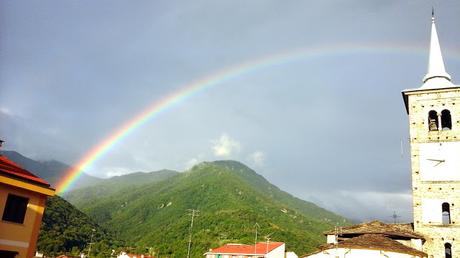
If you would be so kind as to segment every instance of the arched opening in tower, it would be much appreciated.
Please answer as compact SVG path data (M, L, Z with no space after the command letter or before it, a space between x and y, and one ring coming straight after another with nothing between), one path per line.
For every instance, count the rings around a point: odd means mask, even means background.
M446 109L441 112L441 126L442 130L448 130L452 129L452 124L450 111Z
M452 223L451 222L450 211L450 207L449 203L445 202L446 203L442 203L442 222L444 225Z
M445 243L444 248L445 246L445 258L452 258L452 245L449 243Z
M428 119L429 131L437 131L438 129L438 116L436 111L432 110L431 110L428 115Z

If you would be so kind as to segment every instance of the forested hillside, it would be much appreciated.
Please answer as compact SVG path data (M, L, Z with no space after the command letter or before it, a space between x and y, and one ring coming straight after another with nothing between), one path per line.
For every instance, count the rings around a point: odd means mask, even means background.
M233 161L204 162L188 171L161 181L137 187L127 188L118 192L100 197L96 196L79 199L78 207L99 223L112 230L120 237L142 248L152 248L159 254L183 258L186 254L191 220L190 209L199 210L198 215L194 217L192 255L199 258L207 250L228 242L253 243L257 226L259 241L265 241L265 236L270 236L271 241L283 241L287 243L287 248L301 254L310 251L319 244L324 242L323 231L331 229L336 225L349 223L345 219L313 204L299 199L281 190L241 163Z
M91 219L86 215L58 196L48 197L45 212L43 218L37 246L37 250L51 256L67 253L67 254L78 255L82 252L87 254L89 250L89 245L92 238L91 257L110 257L111 250L124 245L122 241L117 241L114 236Z

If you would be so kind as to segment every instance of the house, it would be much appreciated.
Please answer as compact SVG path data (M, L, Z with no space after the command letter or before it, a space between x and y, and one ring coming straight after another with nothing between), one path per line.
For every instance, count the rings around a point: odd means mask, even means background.
M422 245L425 240L423 236L415 232L412 224L388 224L377 221L370 222L341 228L336 230L325 232L327 239L327 244L320 246L318 250L303 257L314 258L339 257L355 258L364 257L379 257L418 258L429 257L426 253L422 251Z
M281 242L260 242L254 245L236 244L227 244L218 248L212 249L208 252L204 254L206 258L285 258L285 243Z
M23 258L34 257L36 249L36 244L47 197L55 195L55 190L51 188L49 183L21 167L3 155L0 155L0 213L1 217L0 226L0 257L5 258Z
M141 254L130 254L125 252L121 252L120 255L117 256L117 258L153 258L152 256Z

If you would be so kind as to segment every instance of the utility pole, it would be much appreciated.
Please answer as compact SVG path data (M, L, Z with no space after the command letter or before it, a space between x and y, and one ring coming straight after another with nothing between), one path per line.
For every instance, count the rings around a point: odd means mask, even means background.
M190 258L190 254L192 238L192 231L194 219L195 216L198 216L199 210L192 209L188 209L189 213L188 215L191 216L191 222L189 232L189 240L188 245L187 258Z
M394 224L398 223L397 222L397 219L402 216L397 215L395 211L394 211L392 216L391 216L393 219Z
M335 253L336 257L339 257L338 250L339 235L340 237L342 234L342 227L339 227L337 222L337 227L336 225L334 229L335 233L334 231L335 239L334 243Z
M88 254L88 258L90 258L91 251L91 247L94 233L96 230L94 229L92 229L91 237L90 240Z
M266 236L266 252L264 253L268 254L268 249L269 243L271 238L268 236Z
M255 228L255 241L254 250L254 254L258 253L257 252L257 240L258 228L260 228L259 224L256 222L254 226Z

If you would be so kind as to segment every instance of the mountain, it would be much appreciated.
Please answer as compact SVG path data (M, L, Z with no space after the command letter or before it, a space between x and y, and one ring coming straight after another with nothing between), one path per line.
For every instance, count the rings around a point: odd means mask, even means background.
M264 236L269 236L271 241L282 241L287 243L287 249L302 254L311 251L319 244L324 242L323 231L332 229L336 225L349 224L348 220L313 204L294 197L271 184L261 176L243 164L235 161L218 161L202 163L185 172L161 181L122 190L109 195L88 197L77 206L102 225L115 231L122 238L144 248L152 248L158 253L172 257L186 257L191 222L190 209L200 210L193 219L191 257L201 257L207 250L229 242L253 243L255 239L255 227L257 227L259 241L265 241Z
M0 151L0 155L4 155L21 166L27 170L40 177L46 180L54 187L63 174L70 169L69 165L62 163L58 161L36 161L24 156L17 152L13 151ZM86 186L93 185L101 181L101 178L96 177L83 173L77 182L75 183L74 188L80 188Z
M107 179L104 179L93 185L87 187L83 187L64 194L64 198L75 205L79 206L91 199L98 198L115 194L118 192L129 191L130 189L137 188L143 185L149 184L162 181L179 174L179 172L170 170L160 170L162 171L150 172L137 172L125 175L112 177Z
M78 256L82 251L88 254L89 243L92 242L91 257L109 257L112 249L122 245L122 242L115 240L114 236L72 205L58 196L54 196L47 199L46 207L41 226L37 247L38 250L48 256L53 256L65 253L71 253Z

